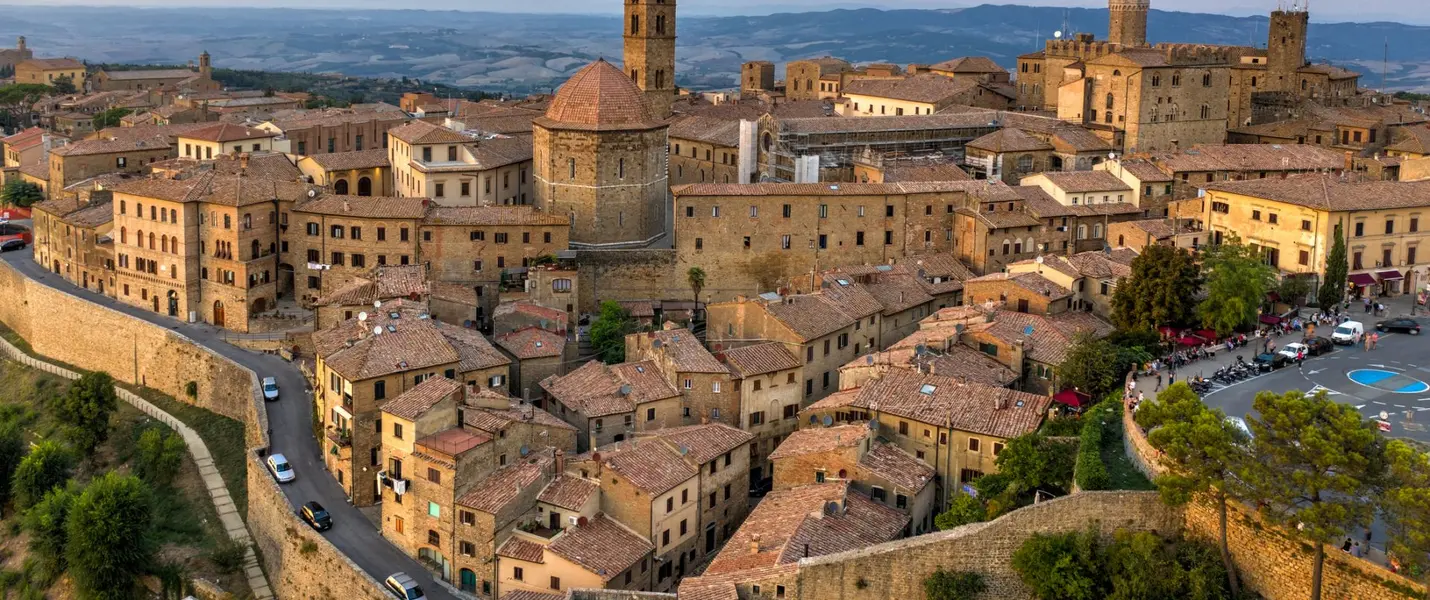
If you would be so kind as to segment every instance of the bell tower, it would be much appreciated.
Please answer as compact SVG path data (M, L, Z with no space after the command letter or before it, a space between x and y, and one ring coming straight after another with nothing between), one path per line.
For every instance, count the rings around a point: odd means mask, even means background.
M1294 81L1298 70L1306 65L1307 34L1309 14L1304 8L1294 4L1289 10L1276 10L1271 13L1268 34L1267 59L1267 81L1270 91L1291 91L1295 89Z
M1125 48L1147 46L1147 21L1150 4L1150 0L1109 0L1109 33L1108 40Z
M205 79L211 79L212 74L211 61L211 57L207 51L203 51L199 57L199 72L201 77Z
M676 13L676 0L625 0L624 37L624 70L644 93L650 105L652 114L656 119L664 119L669 116L676 91L674 80L675 69Z

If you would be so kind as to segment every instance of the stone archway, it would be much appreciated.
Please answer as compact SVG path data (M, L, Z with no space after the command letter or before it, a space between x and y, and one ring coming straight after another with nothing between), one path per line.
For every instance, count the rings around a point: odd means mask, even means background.
M220 327L224 327L224 307L222 301L216 300L213 305L212 317L213 325Z
M368 177L361 177L357 183L357 196L372 196L372 180Z

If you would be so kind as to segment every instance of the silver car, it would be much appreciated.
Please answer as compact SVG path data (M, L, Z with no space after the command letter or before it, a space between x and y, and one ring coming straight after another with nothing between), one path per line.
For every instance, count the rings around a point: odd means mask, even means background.
M296 480L296 474L291 465L283 454L273 454L268 457L266 461L267 466L279 483L287 483Z
M419 584L411 577L402 572L391 574L385 581L385 586L393 596L400 600L425 600L425 595Z

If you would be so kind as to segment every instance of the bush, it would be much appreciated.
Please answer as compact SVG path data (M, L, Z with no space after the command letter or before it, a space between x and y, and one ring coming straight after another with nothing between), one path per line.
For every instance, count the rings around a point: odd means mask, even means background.
M243 544L229 540L220 543L210 554L209 559L221 573L228 574L235 573L243 569L243 564L248 547Z
M108 439L110 415L118 408L113 377L103 372L91 372L83 375L61 396L52 403L52 409L58 421L66 425L66 432L79 452L86 457L91 456L98 445Z
M1111 483L1109 474L1101 458L1101 453L1104 435L1104 426L1094 407L1085 419L1081 434L1075 470L1077 483L1082 490L1104 490L1109 488Z
M73 505L76 495L72 490L65 488L56 488L45 495L42 500L25 513L22 526L30 534L29 545L31 555L36 561L36 567L41 573L41 578L47 581L52 581L65 571L67 565L65 557L68 534L66 529L68 516Z
M941 567L923 581L926 600L973 600L986 590L986 585L981 574L970 572L956 572L946 571Z
M940 530L946 530L972 523L985 521L987 517L987 511L983 504L978 498L962 493L957 493L950 503L949 509L935 518L935 526Z
M1044 600L1097 600L1104 597L1101 568L1097 551L1097 532L1089 528L1089 531L1060 534L1036 534L1024 542L1012 556L1012 566L1026 585L1033 590L1035 597Z
M12 490L17 508L26 509L36 504L50 491L65 484L70 477L75 463L74 455L66 448L53 441L43 441L33 448L17 467L12 480Z
M92 481L75 501L68 518L67 560L70 566L69 571L80 597L104 600L133 597L138 579L152 563L153 547L150 532L153 525L152 500L147 486L138 478L111 471Z
M158 428L150 428L143 432L138 442L133 464L135 474L151 485L157 487L165 487L169 485L180 469L187 448L178 432L166 433Z
M1091 528L1084 532L1032 536L1013 555L1013 567L1039 600L1090 600L1094 598L1114 600L1230 600L1227 574L1222 566L1219 553L1210 545L1178 538L1164 539L1152 533L1117 531L1111 544L1101 547L1096 529Z

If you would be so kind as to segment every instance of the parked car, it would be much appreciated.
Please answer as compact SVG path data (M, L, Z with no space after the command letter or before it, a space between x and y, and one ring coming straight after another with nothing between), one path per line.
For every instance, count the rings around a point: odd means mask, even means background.
M1334 350L1334 344L1329 340L1323 337L1315 336L1303 339L1302 343L1308 347L1310 356L1317 356L1328 353Z
M262 381L262 390L265 401L274 401L279 400L279 392L275 377L265 377Z
M296 479L296 474L283 454L272 454L267 458L266 463L269 469L279 483L285 483L290 482Z
M1255 357L1253 362L1258 370L1262 372L1269 372L1284 367L1292 361L1282 353L1264 353Z
M1385 320L1376 323L1376 330L1383 332L1401 331L1414 335L1418 335L1420 331L1420 325L1417 321L1407 318Z
M425 600L425 596L421 587L414 579L402 572L391 574L385 581L385 585L393 596L401 600Z
M302 505L299 512L302 519L315 529L320 531L332 528L332 520L330 515L321 504L315 501L308 501Z
M1277 353L1284 356L1293 361L1300 357L1305 357L1310 356L1309 348L1306 344L1293 342L1286 345Z
M1364 333L1363 325L1359 322L1355 321L1346 321L1337 326L1334 330L1331 336L1332 341L1337 344L1346 345L1354 344L1360 335Z
M12 223L0 223L0 251L5 251L21 249L33 243L32 233L28 228Z
M12 238L0 242L0 252L7 252L15 250L22 250L27 246L23 239Z

